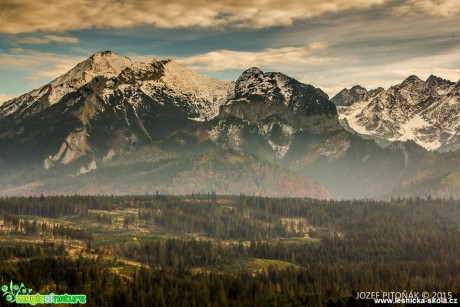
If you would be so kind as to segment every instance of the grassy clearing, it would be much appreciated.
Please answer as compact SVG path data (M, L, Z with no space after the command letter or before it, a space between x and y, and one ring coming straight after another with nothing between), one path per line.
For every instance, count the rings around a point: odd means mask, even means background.
M245 257L241 258L238 258L231 260L224 264L208 268L209 270L213 270L229 272L243 272L241 271L259 272L264 270L268 270L269 267L275 268L279 270L285 269L289 267L299 268L299 266L289 262L277 260ZM202 268L203 270L206 268Z

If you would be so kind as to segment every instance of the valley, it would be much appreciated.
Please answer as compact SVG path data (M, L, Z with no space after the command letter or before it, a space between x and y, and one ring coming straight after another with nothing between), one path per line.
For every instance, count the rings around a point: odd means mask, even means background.
M344 304L365 305L367 301L354 299L357 291L381 291L424 290L451 291L458 298L457 286L460 282L459 202L454 200L430 199L394 199L388 202L379 202L370 200L332 201L293 198L283 199L266 197L205 195L196 194L180 197L159 195L127 196L62 196L27 198L0 198L1 229L0 260L0 280L4 283L10 279L19 280L38 292L61 292L87 294L89 306L122 304L126 306L183 305L186 297L189 306L198 306L204 303L231 305L245 304L255 301L262 305L279 304L309 305Z

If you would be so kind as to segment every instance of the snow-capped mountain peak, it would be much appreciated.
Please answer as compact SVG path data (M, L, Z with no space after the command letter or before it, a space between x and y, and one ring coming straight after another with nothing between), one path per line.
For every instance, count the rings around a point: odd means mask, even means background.
M9 101L0 107L0 117L24 118L42 111L50 106L59 102L64 96L77 90L99 76L108 79L120 76L127 85L138 88L147 95L152 97L161 94L171 95L191 102L189 106L195 115L191 116L196 120L206 120L218 115L219 107L225 103L228 99L233 97L234 87L234 82L223 81L200 75L170 60L158 61L154 59L146 62L135 62L127 57L120 56L111 51L102 51L94 54L74 67L66 73L40 88ZM104 91L104 95L113 93L116 89ZM126 86L117 89L123 90Z
M430 150L454 150L460 148L460 93L453 82L431 75L425 82L413 74L407 78L400 84L392 86L386 90L370 91L361 97L357 95L353 96L349 95L350 101L341 105L338 109L342 123L361 134L391 141L403 141L412 140L423 147ZM343 99L343 92L336 95L333 99Z
M102 76L108 78L114 77L120 74L126 67L130 67L133 63L129 58L120 56L111 51L105 51L101 52L98 52L94 54L86 60L80 63L68 72L54 80L50 83L51 89L48 100L50 105L51 105L57 102L65 95L86 84L97 76Z
M224 104L228 99L233 98L234 92L234 82L223 81L208 77L194 72L184 67L173 61L167 61L164 65L164 71L160 81L167 85L170 89L182 95L188 95L189 97L193 97L195 110L201 115L193 120L201 121L212 119L218 115L220 106Z
M110 51L105 51L96 53L87 59L81 62L69 71L61 76L55 79L46 85L38 89L32 91L12 100L0 107L0 117L12 116L15 118L26 117L39 112L58 102L65 95L75 91L92 80L95 76L103 76L107 78L117 76L124 69L132 65L132 61L129 58L120 56Z
M234 95L234 83L215 79L200 75L170 60L158 61L154 59L138 63L108 50L94 54L61 76L40 88L10 101L0 107L0 127L8 126L8 123L22 123L29 118L40 127L45 121L53 132L48 135L54 145L46 152L47 156L43 162L44 168L50 168L59 163L66 165L97 150L100 146L104 149L113 145L102 144L100 139L94 141L98 135L104 135L103 139L109 140L115 138L120 149L138 142L150 141L167 133L178 123L185 125L193 120L200 121L210 120L218 115L220 106ZM5 134L7 138L20 139L22 134L27 134L28 127L22 127ZM54 126L66 127L56 132ZM62 122L56 120L56 113ZM171 117L175 120L164 120Z

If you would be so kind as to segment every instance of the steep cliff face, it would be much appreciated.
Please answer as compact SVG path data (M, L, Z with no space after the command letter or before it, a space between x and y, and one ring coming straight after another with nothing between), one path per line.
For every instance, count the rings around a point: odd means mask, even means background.
M365 88L359 85L356 85L349 89L346 89L346 88L342 90L331 99L331 102L335 103L338 106L349 106L355 102L364 98L368 92Z
M292 78L280 73L263 73L259 68L250 68L243 73L236 82L235 87L235 99L229 101L221 107L220 117L232 116L244 120L259 124L264 124L271 121L280 121L292 127L294 131L299 130L309 131L315 133L321 133L325 131L336 130L340 129L337 119L337 112L335 107L329 100L327 95L319 89L307 84L303 84Z
M310 85L303 84L292 78L280 73L265 73L257 68L251 68L242 73L235 84L235 98L228 101L225 105L221 106L218 119L220 124L212 130L212 137L220 145L233 144L233 147L257 151L272 151L277 158L283 158L288 151L296 132L305 132L317 134L328 133L341 130L336 109L323 91ZM257 145L262 149L256 150Z

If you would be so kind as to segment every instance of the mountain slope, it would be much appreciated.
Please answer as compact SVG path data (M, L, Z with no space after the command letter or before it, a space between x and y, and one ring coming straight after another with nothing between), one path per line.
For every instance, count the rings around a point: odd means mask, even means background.
M460 154L441 155L427 151L411 140L388 142L384 148L372 139L364 139L350 128L345 129L340 123L336 106L322 90L277 72L265 72L253 67L243 72L236 82L219 81L193 72L171 61L134 62L111 52L99 52L44 87L7 102L0 110L0 194L79 193L100 193L111 194L164 192L177 194L197 192L237 193L277 196L305 196L322 198L385 197L396 195L421 195L426 192L446 196L455 195L456 171L460 169ZM459 85L436 77L423 81L411 76L402 84L385 91L381 89L369 91L357 86L336 98L347 99L345 110L355 110L366 124L376 124L383 132L396 133L413 115L436 117L440 124L455 127L455 113L444 120L441 116L455 111ZM363 115L374 114L375 123ZM423 189L432 182L433 189ZM420 97L429 97L421 104Z
M310 85L306 85L279 73L265 73L255 67L244 72L235 84L235 97L222 107L218 118L212 121L208 131L209 139L216 143L219 147L236 149L253 154L262 159L276 163L306 178L312 178L324 185L336 197L351 197L376 196L391 191L397 187L399 181L414 175L428 157L429 153L413 143L399 143L384 149L372 140L365 140L343 129L339 122L336 108L324 92Z
M433 76L424 81L415 76L410 76L401 83L386 90L361 91L359 95L344 95L349 90L344 90L333 98L337 105L340 105L339 110L341 120L359 134L373 136L392 141L401 141L412 140L426 149L443 151L450 150L456 150L460 148L460 81L456 83Z
M6 102L0 107L0 118L20 120L37 113L58 102L65 95L75 91L92 80L96 76L104 76L108 78L117 76L124 69L132 65L131 60L125 57L121 57L109 51L96 53L86 60L80 63L68 72L52 81L48 84L38 89L34 90L19 97Z
M198 151L193 149L200 136L192 133L217 116L221 106L234 96L234 83L217 80L197 74L171 61L152 61L145 63L137 63L109 52L102 52L94 55L67 73L42 88L12 100L0 109L0 165L9 178L2 178L4 195L23 186L22 192L31 193L47 192L68 193L90 191L96 188L102 193L147 193L155 188L170 193L210 192L212 188L221 193L238 193L242 192L281 196L304 196L329 198L330 194L324 188L313 182L241 152L220 161L219 156L228 155L211 142L204 142ZM135 164L129 163L131 157L138 154L156 155L166 150L170 156L152 167L150 162L142 160ZM132 185L143 177L149 181L143 184ZM35 93L46 90L48 94L40 96ZM232 164L226 160L242 162ZM259 173L260 169L265 169L267 173ZM209 173L213 168L220 171ZM238 183L232 180L239 177ZM158 147L160 151L150 150ZM152 174L145 177L144 172Z
M201 119L208 119L217 115L219 105L223 104L233 93L233 86L231 82L222 81L200 75L182 67L173 61L153 61L148 63L138 62L133 62L129 58L120 56L110 51L96 53L86 60L80 63L68 72L52 81L47 85L4 103L0 108L0 118L21 120L27 117L40 112L61 100L65 95L75 92L83 86L87 84L96 77L102 77L106 79L117 78L123 71L126 82L130 76L129 82L134 82L147 96L153 96L160 91L170 91L179 96L189 96L192 103L190 107L195 111L194 115ZM107 84L108 94L111 84Z
M1 158L6 160L24 157L26 160L32 153L35 158L41 158L45 168L51 168L55 163L67 164L89 153L95 153L107 149L122 150L138 143L160 139L172 129L180 128L194 121L201 121L216 116L219 108L233 93L233 86L231 82L221 81L199 75L184 68L171 61L152 61L148 63L137 63L109 52L100 52L81 63L67 73L41 88L8 102L0 108L0 117Z
M217 149L191 152L186 153L169 148L149 146L133 152L115 157L110 161L100 163L97 170L76 176L68 176L58 179L50 177L40 183L39 187L33 189L49 193L70 194L74 193L87 194L152 194L156 192L180 195L195 193L207 193L214 192L219 194L236 195L243 193L250 195L260 195L278 197L301 197L332 198L331 194L321 185L250 155L240 152L234 152L230 150L222 151Z
M210 133L211 139L222 147L230 147L261 154L265 152L270 156L274 155L278 158L282 158L288 151L294 136L297 132L306 131L317 134L333 131L343 130L338 121L336 108L329 100L327 95L319 89L307 84L303 84L292 78L280 73L265 73L256 67L245 70L235 83L235 98L228 101L225 105L221 106L219 115Z

